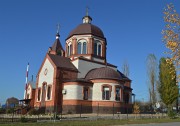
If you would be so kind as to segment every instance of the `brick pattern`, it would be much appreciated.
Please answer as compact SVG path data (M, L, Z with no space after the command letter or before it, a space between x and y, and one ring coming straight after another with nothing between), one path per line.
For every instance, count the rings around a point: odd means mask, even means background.
M62 108L64 114L69 113L69 114L74 113L74 114L77 113L75 114L82 113L103 113L101 114L105 113L108 114L120 112L122 113L126 113L128 110L128 113L131 113L132 111L132 104L128 104L128 105L121 102L107 102L109 101L105 102L107 101L102 102L96 101L86 101L68 100L70 101L65 100L63 105Z

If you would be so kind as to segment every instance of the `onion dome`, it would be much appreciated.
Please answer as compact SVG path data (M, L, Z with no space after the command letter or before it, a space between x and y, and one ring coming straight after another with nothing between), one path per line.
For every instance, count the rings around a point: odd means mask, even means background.
M114 69L107 67L102 67L100 68L96 68L91 70L86 74L85 79L89 80L100 79L109 79L118 80L122 80L123 79L119 72L114 70Z
M98 27L94 25L88 23L84 23L79 25L73 30L72 30L68 36L68 38L69 38L74 35L84 35L89 34L99 37L104 38L104 35L101 29Z
M71 31L67 38L67 39L73 36L74 35L83 35L90 34L101 38L105 38L103 33L101 29L100 28L96 26L91 24L92 18L88 15L88 11L87 11L85 16L83 18L83 23L79 25L73 30Z

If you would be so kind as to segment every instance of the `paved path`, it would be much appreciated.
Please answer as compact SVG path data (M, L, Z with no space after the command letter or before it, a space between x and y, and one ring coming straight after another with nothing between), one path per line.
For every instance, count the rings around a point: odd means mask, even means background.
M124 125L116 125L119 126L180 126L180 122L173 122L171 123L157 123L143 124L138 124Z

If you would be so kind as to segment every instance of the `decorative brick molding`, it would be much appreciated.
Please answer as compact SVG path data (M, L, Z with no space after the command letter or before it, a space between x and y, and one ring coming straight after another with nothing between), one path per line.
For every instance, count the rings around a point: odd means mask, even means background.
M108 87L110 92L112 91L112 86L108 84L105 84L101 85L101 90L102 92L104 87Z
M98 79L94 80L90 80L94 83L111 83L120 84L124 84L124 82L122 81L117 80L105 79Z

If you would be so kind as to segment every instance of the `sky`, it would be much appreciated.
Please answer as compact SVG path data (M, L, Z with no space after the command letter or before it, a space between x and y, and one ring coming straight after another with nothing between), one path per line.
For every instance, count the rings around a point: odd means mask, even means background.
M112 64L116 65L121 72L124 61L128 62L130 74L129 77L132 81L133 94L136 94L136 99L148 101L148 93L146 65L146 59L149 54L154 54L158 61L163 56L167 55L163 53L167 50L162 41L162 36L161 32L164 27L163 14L163 8L169 3L173 3L178 13L180 13L180 0L0 0L0 76L0 102L1 104L5 103L6 99L11 97L15 97L19 99L23 99L25 85L26 69L28 61L30 65L29 70L29 79L30 81L33 74L35 80L38 71L49 47L54 43L58 22L60 25L60 40L64 48L65 46L65 40L70 32L78 25L82 23L82 17L85 16L87 5L89 9L89 15L93 18L92 23L100 28L103 32L107 40L107 61Z

